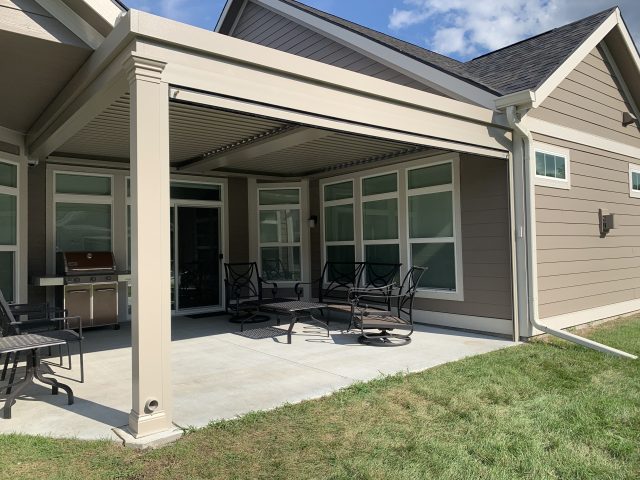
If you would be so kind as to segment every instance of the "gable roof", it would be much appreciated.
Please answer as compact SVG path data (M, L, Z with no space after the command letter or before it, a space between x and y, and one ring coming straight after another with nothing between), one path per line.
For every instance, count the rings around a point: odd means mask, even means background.
M533 90L539 86L571 56L595 31L600 25L616 11L616 6L564 26L562 26L468 61L462 62L419 46L311 7L295 0L276 0L292 7L350 31L413 59L473 85L494 95L502 96L528 89ZM232 29L233 21L225 17L225 13L233 17L239 14L242 0L229 0L216 29L221 33L227 33Z

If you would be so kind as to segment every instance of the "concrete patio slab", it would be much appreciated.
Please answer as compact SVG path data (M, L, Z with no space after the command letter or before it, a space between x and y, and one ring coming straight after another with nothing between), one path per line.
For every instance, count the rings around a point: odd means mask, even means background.
M223 316L195 319L177 316L173 321L172 361L174 396L174 423L182 427L202 427L215 420L232 418L252 411L269 409L285 404L323 396L358 381L364 381L388 374L419 371L444 363L514 345L512 341L488 336L417 325L411 344L396 348L380 348L358 344L356 334L343 332L345 324L333 321L330 337L322 328L302 323L296 325L291 346L286 343L285 326L275 329L275 322L254 325L243 334ZM131 355L130 328L124 324L121 330L102 329L86 331L85 354L86 384L75 382L79 372L53 367L62 382L66 382L74 389L76 404L68 406L64 395L54 396L43 386L37 385L27 390L13 407L13 418L9 420L0 419L0 433L14 432L68 438L121 440L111 429L126 426L131 405ZM5 400L3 388L0 402Z

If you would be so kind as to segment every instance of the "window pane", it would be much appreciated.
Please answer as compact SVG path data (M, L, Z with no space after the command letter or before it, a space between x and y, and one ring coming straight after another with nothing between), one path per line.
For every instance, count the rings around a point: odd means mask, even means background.
M373 263L396 264L400 264L399 257L399 246L396 244L388 244L384 245L365 245L365 261Z
M337 246L327 246L327 261L330 262L351 263L355 261L355 246L351 245L341 245Z
M296 243L300 242L300 210L296 209L284 209L282 210L264 210L260 211L260 243Z
M56 203L56 245L57 251L111 251L111 205L106 205L63 203Z
M408 173L408 188L413 189L441 185L452 184L452 164L443 164L434 166L410 170Z
M409 196L409 234L411 238L453 237L453 215L452 192L443 192L439 193Z
M545 176L546 173L545 164L544 154L540 152L536 152L536 174L541 176Z
M427 267L428 269L424 274L420 282L420 287L425 288L451 290L456 290L455 267L455 251L453 243L431 243L427 244L411 244L411 252L412 264L416 266Z
M262 205L300 204L300 193L298 189L271 189L269 190L259 190L259 204Z
M349 205L344 205L325 207L325 241L354 241L354 229L353 204L347 204Z
M221 201L221 191L220 186L216 185L199 184L175 182L171 182L171 198L176 199L192 200L215 201Z
M566 179L565 164L565 158L556 156L555 159L555 178L562 179Z
M300 255L300 247L261 247L261 274L266 280L275 281L297 281L301 279Z
M12 164L4 163L0 162L0 185L11 187L17 187L17 166Z
M132 258L132 253L131 236L132 232L131 225L131 205L127 205L127 269L131 272Z
M555 177L555 157L551 155L545 154L545 175L549 177Z
M398 212L397 199L379 200L378 201L366 202L363 205L363 238L366 240L398 239Z
M640 172L632 172L632 186L633 190L640 190Z
M367 178L363 179L363 195L367 196L393 192L397 191L397 174L395 173L385 175Z
M337 200L348 199L353 197L353 184L351 181L349 181L336 184L328 185L324 187L324 200L327 201Z
M17 237L17 203L16 196L12 195L0 194L0 245L16 245Z
M64 194L99 195L111 195L111 181L110 177L67 174L56 174L56 192Z
M0 290L8 303L14 301L14 252L0 252Z

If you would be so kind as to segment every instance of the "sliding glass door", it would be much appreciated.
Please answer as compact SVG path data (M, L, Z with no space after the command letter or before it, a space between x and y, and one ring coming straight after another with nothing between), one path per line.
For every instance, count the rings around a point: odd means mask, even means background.
M172 309L180 313L201 310L214 309L222 304L221 299L221 221L220 208L216 207L178 204L174 204L171 209L171 267L172 289Z

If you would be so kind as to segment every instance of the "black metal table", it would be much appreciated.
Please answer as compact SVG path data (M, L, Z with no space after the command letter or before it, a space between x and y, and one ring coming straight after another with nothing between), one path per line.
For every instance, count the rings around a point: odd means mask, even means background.
M327 329L327 336L330 336L329 325L329 321L317 318L312 315L314 310L321 310L327 308L327 305L323 303L300 301L288 301L268 303L261 305L261 310L270 311L277 314L281 314L290 316L290 324L287 333L287 343L291 344L292 331L296 323L302 319L315 322L319 324Z
M38 351L43 348L64 345L66 341L36 334L26 334L24 335L17 335L0 338L0 354L4 354L15 353L25 351L27 355L25 376L23 380L13 386L13 391L6 399L3 411L4 419L10 419L12 406L19 394L29 385L34 383L34 379L52 387L52 395L57 395L59 389L63 389L68 395L68 405L74 404L74 396L70 387L57 381L56 379L43 377L43 373L50 373L50 371L43 372L43 365L41 365Z

